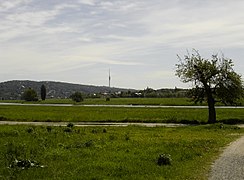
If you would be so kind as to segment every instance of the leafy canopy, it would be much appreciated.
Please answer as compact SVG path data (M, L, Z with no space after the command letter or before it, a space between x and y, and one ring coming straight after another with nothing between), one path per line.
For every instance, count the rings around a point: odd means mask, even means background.
M83 97L82 93L78 92L76 92L74 93L69 97L74 101L77 102L80 102L84 100Z
M38 101L38 97L36 91L33 89L30 88L26 89L22 95L22 99L24 99L26 101Z
M241 76L234 71L233 67L234 65L232 60L223 56L219 57L218 55L212 55L211 59L202 58L198 51L194 50L192 54L188 53L183 59L178 55L179 60L179 64L176 64L177 69L176 71L176 75L181 78L182 82L192 82L194 87L192 90L196 102L203 101L205 97L209 94L213 97L215 102L220 101L226 104L233 104L240 98L244 97L243 92L243 87L242 83Z

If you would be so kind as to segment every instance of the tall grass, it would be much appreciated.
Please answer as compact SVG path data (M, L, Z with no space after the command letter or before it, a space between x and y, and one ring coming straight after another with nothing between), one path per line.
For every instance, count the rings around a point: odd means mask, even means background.
M81 128L77 127L41 127L19 126L0 126L0 178L3 179L108 179L207 179L207 175L212 162L220 152L220 148L237 138L243 130L223 125L213 125L211 126L183 127L179 128L170 128L158 127L154 128L138 127L133 126L129 127L108 127L105 129L101 127L85 127ZM33 167L22 169L22 167L12 166L14 160L29 160L34 161L43 167ZM156 161L161 153L170 154L172 159L172 164L165 166L159 166Z

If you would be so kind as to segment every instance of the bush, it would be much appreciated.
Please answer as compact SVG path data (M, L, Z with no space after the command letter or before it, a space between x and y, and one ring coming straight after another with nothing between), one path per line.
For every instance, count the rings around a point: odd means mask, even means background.
M86 147L90 147L94 146L94 141L90 140L84 143L85 148Z
M84 100L83 99L82 93L78 92L76 92L70 96L71 99L76 102L80 102Z
M170 155L168 154L161 154L158 159L157 163L159 166L166 165L171 165L172 160Z
M64 127L64 132L71 133L72 133L72 129L70 127L66 127L65 129Z
M74 125L73 123L69 123L68 122L67 127L71 128L75 126Z
M48 132L51 132L52 131L52 127L51 126L47 126L46 128Z
M35 130L31 127L30 127L26 129L27 134L28 133L31 133Z
M26 101L38 101L38 99L36 91L30 88L26 90L25 90L22 96L22 99Z

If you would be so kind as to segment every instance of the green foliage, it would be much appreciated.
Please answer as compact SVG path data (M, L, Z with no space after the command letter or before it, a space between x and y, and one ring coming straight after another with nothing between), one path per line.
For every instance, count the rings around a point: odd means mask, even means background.
M166 165L171 165L172 161L171 155L169 154L162 154L160 155L159 156L159 157L157 161L157 163L159 166Z
M67 133L72 133L73 132L72 128L68 127L66 127L66 129L65 127L63 131Z
M45 85L42 85L41 88L41 99L44 101L46 98L46 89Z
M22 99L24 99L26 101L38 101L38 99L36 91L30 88L26 90L25 90L23 94L22 95Z
M83 101L83 97L82 93L78 92L76 92L70 96L71 99L76 102L80 102Z
M234 65L232 60L224 57L224 56L220 57L217 55L212 55L211 59L202 58L198 51L194 50L192 54L185 55L184 59L179 57L180 63L175 65L177 66L176 74L184 83L192 82L194 86L192 92L196 102L203 102L206 98L209 108L209 122L216 122L216 116L214 107L215 103L219 101L225 104L229 104L233 105L235 103L244 96L243 87L242 83L241 76L234 71L233 67Z
M175 128L167 128L161 127L151 128L131 126L129 127L106 127L108 133L103 133L104 127L96 127L97 133L92 133L93 127L74 127L73 133L65 133L62 127L52 127L52 132L47 132L46 127L35 127L35 134L31 134L27 132L28 126L0 126L1 137L0 140L0 155L0 177L3 179L101 179L207 179L207 174L212 163L219 154L221 148L237 138L243 133L243 129L217 128L209 126L199 126ZM173 160L170 166L158 166L157 160L162 152L166 155L170 153L169 158ZM19 136L10 136L14 131L19 131ZM125 140L125 134L130 135L130 140ZM33 162L33 167L30 166Z
M35 130L31 127L28 127L26 130L26 132L31 133L35 132L33 131Z
M74 127L74 124L70 122L70 123L67 124L67 127L72 128Z

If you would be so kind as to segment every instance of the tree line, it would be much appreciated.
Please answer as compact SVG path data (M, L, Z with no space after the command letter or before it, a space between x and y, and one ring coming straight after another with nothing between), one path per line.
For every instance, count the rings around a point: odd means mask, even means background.
M31 88L27 88L29 89L26 89L22 95L21 99L22 99L26 101L36 101L40 100L38 98L37 92L33 89ZM73 101L78 102L79 102L83 101L83 94L79 92L74 92L76 93L73 93L70 97ZM41 100L44 101L45 101L47 92L45 85L42 85L40 89Z
M31 88L27 88L29 89L26 89L22 95L21 99L25 100L26 101L36 101L40 100L38 98L37 92L33 89ZM46 98L46 89L45 85L42 85L40 89L41 99L44 101Z

